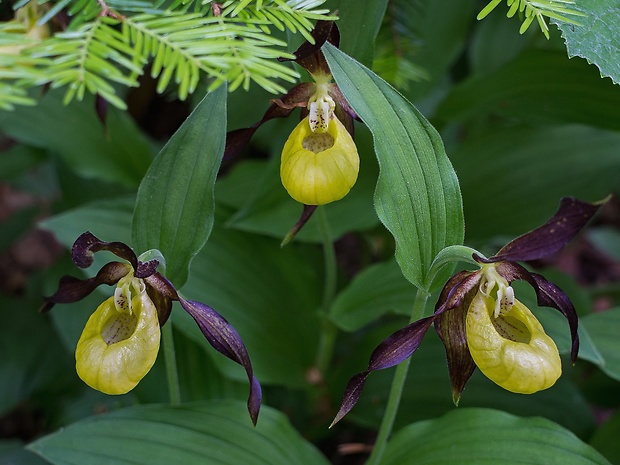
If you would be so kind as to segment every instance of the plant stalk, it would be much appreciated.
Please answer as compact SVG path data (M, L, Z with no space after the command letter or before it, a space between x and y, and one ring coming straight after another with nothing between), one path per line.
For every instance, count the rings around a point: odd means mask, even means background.
M172 323L170 320L167 324L163 325L162 330L163 347L167 380L170 404L173 405L179 405L181 401L180 385L179 381L174 344Z
M325 373L331 362L334 347L338 332L337 328L329 319L329 315L332 304L336 294L337 282L337 264L334 246L328 221L324 206L318 206L317 213L322 240L324 259L324 283L322 303L322 326L316 360L316 366L321 374Z
M410 364L411 359L410 357L399 364L396 368L383 418L377 436L374 447L366 465L378 465L382 460L388 440L392 432L396 416L398 412L401 399ZM410 323L418 320L423 317L429 294L422 289L418 289L413 306Z

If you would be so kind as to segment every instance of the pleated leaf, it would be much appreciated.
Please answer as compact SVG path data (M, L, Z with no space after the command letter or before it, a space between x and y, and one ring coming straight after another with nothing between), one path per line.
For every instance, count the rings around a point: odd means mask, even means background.
M382 465L407 465L411 464L440 465L469 465L492 464L513 465L542 464L601 465L610 463L594 449L577 438L573 433L546 419L538 417L521 418L496 410L471 408L473 409L455 409L438 419L415 423L399 431L388 444Z
M467 239L480 241L498 234L514 237L543 224L555 209L560 198L569 195L592 202L600 200L618 189L618 155L614 148L620 144L620 134L616 131L607 131L580 125L563 125L559 126L534 127L514 126L495 130L469 137L451 155L460 179L467 222Z
M386 313L391 312L402 315L410 315L417 290L404 278L394 259L386 262L369 266L357 275L349 285L339 293L333 305L330 315L333 322L341 329L351 332L359 330L365 325L370 323Z
M134 248L140 253L150 249L160 249L166 260L166 275L179 289L187 279L189 264L196 253L204 246L212 229L214 218L214 184L222 158L225 142L226 120L226 87L222 86L205 97L165 146L153 162L139 188L134 215L132 231Z
M563 51L533 49L521 53L517 58L491 73L483 76L472 76L456 86L438 108L436 118L445 121L463 121L486 114L524 121L530 125L538 123L580 123L608 129L619 130L620 126L617 116L617 110L620 103L620 93L610 80L603 80L595 69L582 60L569 60Z
M427 287L431 283L425 283L428 270L437 253L446 246L462 243L464 230L461 196L456 175L446 155L442 141L438 133L410 102L374 73L327 43L323 50L334 77L345 97L373 134L376 155L380 166L380 174L375 193L375 208L380 219L396 240L396 258L406 278L418 287Z
M265 408L255 429L249 420L243 402L218 400L220 401L189 404L178 407L155 405L132 407L81 421L36 441L28 447L55 465L141 465L199 464L220 465L327 465L326 459L293 429L284 415L272 409Z
M620 322L620 308L615 308L608 311L588 315L581 320L582 324L587 330L591 337L593 344L601 355L603 359L599 366L606 374L616 380L620 380L620 342L617 336L617 329Z

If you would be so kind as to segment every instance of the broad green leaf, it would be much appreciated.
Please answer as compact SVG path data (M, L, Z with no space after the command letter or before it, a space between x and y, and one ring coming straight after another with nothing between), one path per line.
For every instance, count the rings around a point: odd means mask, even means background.
M616 149L620 143L620 133L582 126L568 125L536 128L518 126L471 136L452 152L452 160L461 182L466 219L468 241L479 241L498 235L515 237L544 223L555 210L561 197L573 196L590 201L598 201L619 189L617 174L620 168L620 163Z
M167 143L152 163L138 190L132 228L132 237L137 254L153 248L160 250L166 259L166 275L179 289L187 279L189 263L195 254L204 246L212 229L215 205L214 194L214 185L224 151L226 126L226 85L221 87L207 95Z
M587 232L588 238L593 244L596 247L611 258L620 262L620 231L610 226L591 227Z
M617 308L603 312L591 314L581 319L581 323L587 330L591 338L593 343L600 353L604 361L598 365L609 376L616 380L620 381L620 341L618 338L618 329L620 326L620 309Z
M327 465L327 460L295 431L282 413L268 407L262 407L258 424L255 429L247 417L246 405L242 402L217 401L182 405L177 407L157 405L137 406L94 417L68 426L31 444L29 448L56 465L141 465L199 464L220 465Z
M488 409L473 409L459 408L438 419L415 423L397 432L388 444L382 465L411 465L416 464L441 465L445 464L474 465L489 464L516 465L537 464L606 465L610 463L594 449L582 442L572 433L551 421L541 418L521 418L499 411Z
M20 441L16 440L4 440L0 442L0 465L48 465L48 462L30 451L26 450Z
M560 313L553 309L539 309L535 315L544 328L546 333L554 340L561 354L569 354L571 349L571 342L569 329L567 321ZM580 323L578 331L580 342L579 358L600 365L605 363L605 359L594 342L588 329L583 323L583 319L580 319ZM535 309L535 303L528 308Z
M12 244L30 230L36 218L40 213L39 208L33 207L27 207L10 214L7 218L2 221L2 226L0 230L0 252L4 252Z
M610 81L601 79L596 70L580 60L569 60L563 52L551 50L528 50L511 62L492 73L481 76L474 76L455 87L437 110L437 118L444 120L454 120L461 121L487 114L520 119L530 124L555 122L580 123L616 130L620 128L620 120L617 116L617 110L620 106L620 92Z
M174 344L177 355L177 366L181 391L181 398L184 402L221 399L247 400L248 393L247 378L242 381L236 381L224 376L212 359L213 347L206 348L203 344L199 344L184 334L174 330ZM178 306L176 315L182 311Z
M84 177L104 180L132 187L137 186L148 167L152 157L147 141L127 114L111 107L107 113L105 126L97 117L93 98L87 98L82 102L73 102L66 106L62 104L62 95L56 90L52 90L33 107L19 106L13 111L0 111L0 130L14 138L31 146L50 150L58 154L72 170Z
M620 64L617 53L620 48L620 11L616 0L581 0L571 7L582 12L585 16L576 18L580 25L574 25L556 20L552 20L561 30L567 46L569 57L579 56L598 67L602 75L610 77L616 84L620 83Z
M203 302L222 314L235 328L244 340L256 374L262 383L271 383L299 387L306 386L306 372L314 362L319 332L319 322L316 316L316 310L319 306L323 281L321 255L314 246L295 244L280 249L279 240L223 228L219 215L213 233L208 243L192 262L191 275L183 291L185 297ZM245 375L239 368L211 349L191 318L185 312L174 309L173 314L173 323L187 335L207 348L208 352L226 374L241 380Z
M32 397L36 392L55 389L66 389L66 378L62 375L73 368L70 357L59 342L47 317L37 312L41 302L24 298L12 300L0 294L0 317L3 322L0 332L0 377L3 381L0 385L0 415L4 415Z
M610 461L615 464L620 463L620 442L616 440L620 434L620 412L617 412L598 428L594 433L590 440L590 445L599 451Z
M39 227L51 231L59 242L69 250L76 239L84 232L89 231L104 241L121 241L131 246L131 237L130 233L132 214L135 202L135 196L129 196L111 200L106 200L85 205L69 210L48 218L39 223ZM95 259L100 255L96 254Z
M340 48L349 55L354 57L361 63L370 67L373 60L375 40L388 4L388 0L366 0L362 9L358 0L340 0L338 10L340 19L337 23L340 31L341 37Z
M403 276L397 264L393 259L386 262L367 267L357 275L347 288L340 292L334 302L329 316L335 324L343 330L351 332L359 330L365 325L372 322L389 311L403 315L410 315L417 290Z
M589 404L570 379L574 369L569 363L564 365L564 374L552 388L532 395L515 394L502 389L476 370L468 382L457 409L453 404L444 347L432 328L425 337L418 351L413 355L395 427L400 428L412 422L434 418L454 410L472 407L480 407L497 409L520 416L541 416L551 420L567 428L581 437L587 437L596 425ZM393 376L393 369L375 372L368 380L361 399L347 418L356 423L369 428L373 428L380 423L388 397ZM369 353L380 340L390 334L391 330L383 326L364 337L363 345L355 346L351 352L355 354L347 360L348 365L364 367ZM340 379L331 383L336 387L343 387L347 380L344 376L352 374L347 371ZM340 395L335 391L334 396Z
M396 259L406 278L418 287L424 286L428 270L436 254L447 245L461 244L464 232L463 216L460 192L456 175L447 157L439 134L411 103L376 75L328 43L323 50L336 81L348 101L373 134L376 154L381 169L375 193L375 208L380 219L396 240Z
M504 9L498 7L482 20L476 23L472 36L471 43L467 51L472 74L480 75L492 72L516 58L528 45L531 41L532 35L536 36L540 34L540 30L533 27L523 34L517 34L518 24L518 18L508 18Z
M18 144L13 147L3 152L0 158L0 179L5 182L14 182L14 180L46 159L45 155L43 151L27 145L22 144Z
M446 75L459 57L467 43L471 25L475 20L475 12L478 7L476 0L399 0L403 4L413 10L413 14L406 14L396 20L401 23L405 32L413 33L415 52L410 59L430 75L430 79L421 81L411 86L406 95L408 99L417 103L419 99L425 97L439 85L443 85L447 79Z

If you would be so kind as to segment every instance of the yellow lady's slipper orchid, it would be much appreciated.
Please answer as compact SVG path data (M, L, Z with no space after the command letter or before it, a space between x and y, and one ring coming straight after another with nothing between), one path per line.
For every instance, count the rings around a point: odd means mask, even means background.
M81 300L102 284L117 285L114 295L101 304L89 319L78 342L76 350L76 367L79 377L91 387L107 394L123 394L133 389L152 367L156 359L160 343L160 328L169 318L173 301L178 301L181 307L190 314L209 343L219 352L245 369L250 385L248 401L248 410L253 423L257 422L262 396L260 384L254 375L247 350L239 334L222 316L209 306L197 301L187 300L178 294L172 283L156 270L163 256L145 261L141 258L156 256L158 251L152 250L138 257L126 243L102 241L90 232L85 232L77 238L71 249L72 261L82 269L93 265L94 254L100 251L108 251L125 261L108 261L92 278L80 279L70 276L62 276L56 293L46 298L41 311L50 311L55 304L72 303Z
M280 174L283 185L292 198L306 205L323 205L343 198L350 190L356 181L359 170L359 156L354 141L344 126L334 115L330 120L325 132L313 132L308 117L304 118L292 132L284 146L282 153Z
M484 375L506 390L517 393L530 394L551 387L561 375L561 362L557 347L554 342L544 331L543 327L528 308L518 300L514 299L513 305L502 306L499 315L495 316L496 300L478 291L470 304L466 320L467 341L470 353L475 363Z
M79 377L91 387L107 394L123 394L132 390L148 372L156 360L160 342L160 329L157 310L147 293L143 279L135 278L132 272L119 281L115 294L100 305L89 319L78 342L76 350L76 367Z
M557 347L528 308L514 297L513 281L522 280L531 285L536 293L537 305L557 309L567 320L571 337L570 358L575 364L579 352L578 316L570 299L560 288L541 275L525 268L517 261L534 261L558 252L579 233L604 202L592 204L573 198L563 198L557 211L547 222L538 228L514 239L488 259L472 249L471 261L480 267L476 271L462 270L448 280L440 293L433 315L415 321L393 333L377 346L370 357L367 369L351 377L345 389L342 402L333 422L332 426L348 414L359 400L368 376L373 372L397 365L416 352L429 328L433 325L445 348L453 399L457 406L466 384L477 367L489 378L503 388L516 393L530 394L551 387L561 375L561 361ZM463 260L463 245L455 249L454 260ZM443 267L446 256L437 261Z

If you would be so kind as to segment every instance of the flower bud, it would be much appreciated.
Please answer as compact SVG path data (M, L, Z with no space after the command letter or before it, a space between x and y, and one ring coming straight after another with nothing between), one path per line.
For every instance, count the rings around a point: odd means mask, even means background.
M133 273L120 280L114 296L104 301L90 317L77 344L76 353L76 367L79 377L91 387L107 394L123 394L132 390L148 372L156 360L160 342L160 330L156 307L148 296L143 280L134 277Z
M282 151L280 175L283 185L292 198L306 205L323 205L343 198L350 190L356 181L359 170L359 157L354 141L342 123L334 115L329 122L326 132L313 132L310 126L308 117L304 118L291 133Z
M558 350L553 340L547 335L539 322L527 307L515 298L512 305L502 307L497 317L495 316L496 302L493 297L478 292L470 304L466 320L467 342L472 358L484 375L506 390L517 393L529 394L551 387L561 374L561 362Z

